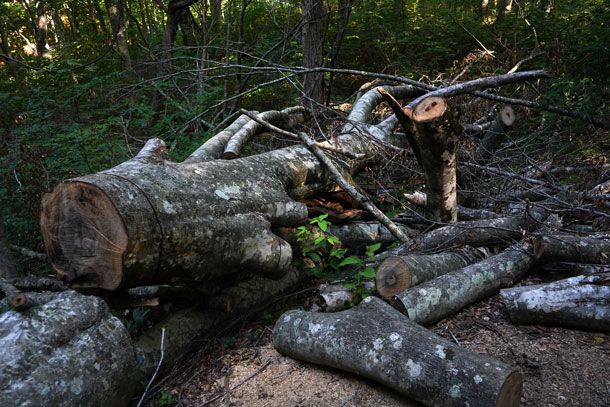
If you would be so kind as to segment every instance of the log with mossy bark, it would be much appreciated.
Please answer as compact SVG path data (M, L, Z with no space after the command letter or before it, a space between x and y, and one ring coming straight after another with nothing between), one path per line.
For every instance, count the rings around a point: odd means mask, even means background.
M543 324L570 327L598 331L610 332L610 273L574 277L547 284L542 284L508 288L500 291L501 296L512 322L520 324Z
M230 274L248 270L269 278L280 278L291 269L292 250L289 244L271 231L271 227L294 226L306 223L307 208L297 200L333 188L327 170L305 146L297 145L258 155L228 161L211 159L211 155L222 152L216 147L231 138L223 134L221 142L214 136L182 164L170 161L163 142L157 139L150 140L136 157L112 169L62 182L43 198L41 228L48 257L57 275L75 287L113 290L142 285L162 284L171 281L192 281L202 283ZM345 151L372 156L377 146L369 140L351 132L355 123L364 123L379 98L367 98L348 116L350 132L327 142ZM390 141L401 142L391 136L392 126L377 127L374 136L380 142ZM411 87L396 87L389 90L402 97L420 94ZM363 163L356 163L351 171L361 170ZM214 148L205 149L209 142Z
M282 354L305 361L345 370L373 379L402 393L408 397L429 406L518 406L521 398L522 378L518 370L489 357L472 353L438 336L408 319L378 298L369 296L358 306L346 311L328 314L299 311L290 311L280 316L273 330L273 345Z
M456 250L436 254L399 256L388 257L378 266L375 281L377 290L382 297L388 299L411 287L433 279L439 276L477 262L490 256L489 250L485 248L464 247Z
M391 302L394 307L414 321L423 325L430 325L446 317L456 313L466 306L495 294L502 288L509 287L522 277L535 263L539 256L539 248L527 244L517 243L499 254L461 269L449 273L404 291L393 297Z

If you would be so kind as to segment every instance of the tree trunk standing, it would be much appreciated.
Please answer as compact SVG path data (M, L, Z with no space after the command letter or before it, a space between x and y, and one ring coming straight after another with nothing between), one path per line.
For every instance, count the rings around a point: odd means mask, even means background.
M479 12L479 17L483 20L485 20L489 15L489 0L482 0L480 1Z
M125 71L131 71L131 61L126 36L126 29L123 5L121 0L104 0L111 25L113 37Z
M601 274L599 275L579 276L546 284L516 287L501 290L500 294L512 321L518 324L543 324L572 327L579 329L610 332L610 274Z
M48 43L47 32L47 19L45 5L43 0L39 0L36 5L37 13L36 40L38 56L42 58L51 58L51 53L50 48Z
M501 22L511 11L512 10L513 0L499 0L498 5L498 11L495 23Z
M438 336L408 319L376 297L367 297L356 308L336 313L314 313L302 311L290 311L280 316L273 329L273 345L282 354L305 361L341 369L373 379L402 393L428 406L519 406L522 388L522 378L518 370L489 357L472 353Z
M2 50L2 52L6 55L10 55L10 45L6 31L5 23L1 15L0 18L0 46Z
M2 220L0 217L0 279L5 278L12 277L17 275L17 273L8 242L5 233Z
M338 7L338 28L335 40L324 61L324 65L333 68L336 66L336 62L343 40L345 36L345 32L348 26L353 5L355 0L340 0ZM330 100L332 91L332 86L334 78L334 74L330 73L326 98L326 104L330 104Z
M457 204L456 175L457 161L456 154L459 137L462 132L462 128L452 114L447 108L446 103L442 98L432 97L422 101L413 113L417 134L417 140L425 173L424 177L427 197L426 210L436 221L447 223L457 223ZM427 113L417 117L418 108Z
M147 38L150 32L150 28L148 23L147 20L146 6L144 5L142 0L138 0L138 7L142 26L145 36L146 34Z
M302 14L305 21L302 30L303 67L310 68L323 66L323 60L324 56L323 52L326 26L324 4L322 0L302 0ZM322 71L313 73L305 74L303 86L304 96L318 103L322 103L324 99L323 88L323 81L324 75Z
M65 57L66 47L66 37L65 33L66 29L61 18L59 14L57 2L56 0L51 0L50 2L53 9L52 18L59 34L60 42L62 50Z
M108 32L105 21L104 16L104 14L100 7L99 2L96 0L92 0L88 3L90 4L90 10L91 8L94 12L95 13L90 13L95 25L95 18L96 16L99 21L99 25L102 33L106 35L108 34Z

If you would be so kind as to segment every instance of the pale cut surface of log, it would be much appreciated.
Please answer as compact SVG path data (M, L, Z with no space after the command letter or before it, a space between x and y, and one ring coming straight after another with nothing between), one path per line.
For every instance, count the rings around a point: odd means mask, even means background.
M500 146L505 139L507 130L514 124L516 118L513 108L507 105L501 108L496 118L491 126L487 131L478 149L478 152L482 159L488 159Z
M471 353L409 320L377 297L367 297L359 306L346 311L325 314L300 311L290 311L280 316L273 330L273 345L280 353L298 359L348 371L376 380L426 405L435 406L519 406L523 379L517 370L503 363L482 355Z
M398 256L386 258L378 267L375 281L377 290L382 297L388 299L411 287L433 279L454 270L460 269L486 258L490 255L489 251L484 248L476 248L466 247L454 251L428 255L420 255Z
M501 296L512 322L519 324L543 324L576 328L597 331L610 332L610 273L597 275L579 276L557 281L552 283L508 288L500 291Z
M133 348L127 331L119 319L111 315L102 298L82 295L70 290L56 293L56 298L43 305L31 308L23 313L10 311L0 315L0 391L0 406L97 406L102 407L127 405L130 399L139 389L139 373Z
M497 293L502 288L508 287L523 276L535 263L537 259L537 255L531 246L518 243L508 248L501 253L461 269L446 274L407 290L393 297L391 302L394 307L415 322L425 326L429 325L457 312L468 305Z

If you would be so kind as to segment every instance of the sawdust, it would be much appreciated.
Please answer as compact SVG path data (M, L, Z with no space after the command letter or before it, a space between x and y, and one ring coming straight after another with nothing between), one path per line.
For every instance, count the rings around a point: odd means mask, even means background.
M313 365L282 356L271 346L271 330L259 321L244 326L234 334L235 344L212 343L192 358L190 362L159 387L158 393L149 399L149 406L158 405L153 398L165 393L173 396L178 406L244 406L255 407L272 406L293 407L326 406L349 407L385 406L392 407L420 405L396 392L372 381L343 371ZM511 324L497 295L487 300L468 307L461 312L431 327L434 332L474 352L486 354L520 369L524 378L522 406L610 406L610 336L606 334L542 326L516 326Z

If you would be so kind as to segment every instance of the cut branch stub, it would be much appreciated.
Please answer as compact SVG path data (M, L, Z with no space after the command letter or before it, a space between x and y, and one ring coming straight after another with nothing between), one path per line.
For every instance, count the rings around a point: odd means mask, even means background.
M432 96L424 99L415 106L412 113L412 119L416 122L428 122L441 117L445 112L447 108L446 101L442 97Z

